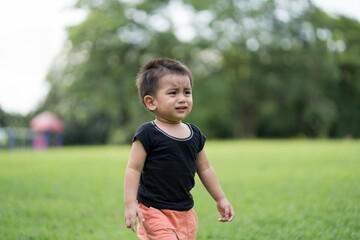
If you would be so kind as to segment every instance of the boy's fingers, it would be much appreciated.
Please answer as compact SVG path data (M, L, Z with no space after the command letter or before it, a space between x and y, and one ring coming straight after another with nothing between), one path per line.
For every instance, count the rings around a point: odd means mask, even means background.
M131 228L133 232L135 232L136 220L134 219L130 219L126 218L125 221L126 226L127 228Z
M226 206L225 209L225 217L227 220L230 216L230 206Z
M224 218L224 216L222 212L220 212L220 218L217 220L220 222L222 222Z
M230 206L226 206L220 213L221 217L217 220L219 221L222 222L231 222L234 218L234 211L231 205Z
M125 224L128 229L130 227L130 223L129 223L128 219L125 219Z
M231 207L230 211L231 209L231 216L229 222L230 222L234 219L235 215L235 213L233 207Z
M133 232L136 232L136 218L134 218L133 220L132 218L131 224L131 228Z
M125 222L127 228L132 228L132 221L130 219L126 219Z
M136 220L131 226L133 232L136 232Z
M235 215L233 208L230 206L230 217L228 221L230 222L234 219Z
M141 211L142 210L138 210L137 212L137 216L138 216L140 221L145 221L145 219Z
M220 219L219 217L218 221L223 222L227 221L227 218L225 214L224 213L223 211L220 215Z

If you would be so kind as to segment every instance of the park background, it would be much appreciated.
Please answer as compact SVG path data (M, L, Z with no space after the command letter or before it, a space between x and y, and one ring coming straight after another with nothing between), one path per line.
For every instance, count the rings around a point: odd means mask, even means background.
M50 88L42 102L32 111L24 115L0 110L0 125L18 128L28 127L31 119L42 111L51 111L61 118L65 123L64 142L68 147L41 152L26 150L0 152L1 201L0 236L6 239L127 239L131 237L122 224L122 180L132 136L139 125L154 118L139 102L134 80L141 65L152 58L165 56L183 61L194 74L194 109L186 120L199 126L209 139L208 151L220 179L239 213L235 224L222 227L210 220L209 208L216 212L210 198L196 187L194 197L200 201L198 212L206 221L200 222L199 239L359 239L359 178L359 165L360 107L360 24L358 20L345 16L328 14L307 0L287 1L246 1L242 0L174 1L77 1L75 8L87 10L87 17L77 25L67 27L67 38L60 53L54 58L45 80ZM81 145L105 145L109 146L98 147Z

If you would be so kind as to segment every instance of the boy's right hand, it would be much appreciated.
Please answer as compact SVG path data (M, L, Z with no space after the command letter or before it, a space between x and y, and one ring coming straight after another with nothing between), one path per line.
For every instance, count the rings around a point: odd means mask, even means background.
M145 221L145 218L144 218L140 209L137 204L138 203L134 203L130 205L125 207L125 223L127 227L127 228L131 228L133 232L136 232L136 217L138 217L140 221Z

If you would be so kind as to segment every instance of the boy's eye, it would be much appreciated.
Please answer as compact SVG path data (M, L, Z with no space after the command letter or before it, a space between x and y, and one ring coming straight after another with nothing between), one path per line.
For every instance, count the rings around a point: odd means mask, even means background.
M190 95L191 93L191 91L185 91L186 96L187 95Z
M168 93L171 95L176 95L176 92L174 91Z

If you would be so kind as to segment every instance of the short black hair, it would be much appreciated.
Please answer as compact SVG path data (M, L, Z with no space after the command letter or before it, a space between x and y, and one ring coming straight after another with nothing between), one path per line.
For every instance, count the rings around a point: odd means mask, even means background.
M137 73L136 83L139 93L140 100L145 106L144 99L145 95L155 95L157 89L158 83L160 78L167 74L172 73L189 76L191 88L193 85L193 78L192 74L188 68L182 63L176 60L168 58L157 58L152 60L151 60L142 66L138 74Z

